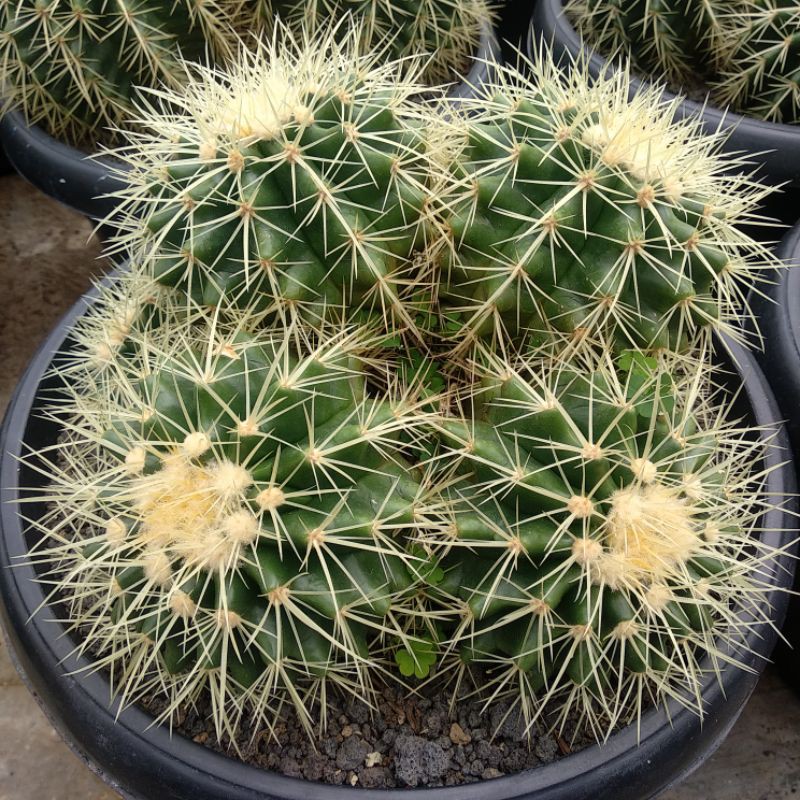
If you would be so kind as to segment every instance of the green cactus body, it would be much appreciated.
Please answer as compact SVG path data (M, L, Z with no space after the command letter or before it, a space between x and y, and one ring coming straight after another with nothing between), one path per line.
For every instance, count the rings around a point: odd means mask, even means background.
M441 424L443 440L460 459L461 485L455 483L456 510L448 554L440 562L446 576L437 588L449 598L444 605L461 606L461 621L454 636L462 661L502 669L498 683L523 696L528 710L562 697L566 710L577 704L602 728L640 710L643 680L657 700L676 695L699 713L703 656L717 657L716 635L737 639L735 602L746 606L759 593L758 555L742 555L758 511L743 479L759 451L727 423L722 423L700 373L676 379L675 365L656 366L656 362L628 352L615 365L564 365L545 371L531 364L516 368L487 355L486 401L478 404L475 420L445 419Z
M566 5L567 13L585 39L606 55L625 53L631 58L636 68L650 74L662 76L679 85L708 73L716 65L723 28L723 16L730 3L726 0L587 0L570 0Z
M796 124L800 121L800 6L796 0L751 0L732 5L724 19L727 39L724 64L713 92L716 101L721 105L731 105L735 110L774 122Z
M291 0L277 4L276 10L285 17L294 28L315 30L328 25L331 19L338 19L344 14L349 14L360 27L363 48L383 47L388 43L387 55L399 59L411 56L428 55L430 59L425 66L423 77L430 84L449 82L465 72L470 59L475 55L483 27L491 24L493 13L486 0L313 0L309 2Z
M445 250L441 295L445 312L462 326L455 340L468 343L472 338L518 338L526 331L577 337L602 333L615 349L630 347L686 351L713 328L725 327L755 274L754 265L772 261L767 251L735 227L756 205L765 191L723 174L726 159L717 155L718 139L701 135L694 121L673 123L674 104L661 101L660 90L645 90L628 101L628 78L623 72L590 86L579 68L567 79L545 59L535 61L533 80L507 68L492 96L479 97L470 107L477 115L465 125L465 145L454 166L462 181L450 193L445 214L452 234L452 247Z
M140 86L179 85L184 72L179 57L200 58L209 50L219 55L226 52L231 39L226 20L238 10L240 0L215 0L209 3L193 0L165 3L137 0L4 0L0 5L0 56L8 107L21 107L30 123L44 123L51 134L80 142L124 121L132 114L134 88Z
M241 58L228 74L199 70L184 95L162 94L177 114L154 113L142 121L149 133L131 138L135 147L117 153L132 166L131 188L126 191L129 230L119 245L137 251L159 281L182 289L201 304L214 305L221 299L250 307L259 302L276 304L283 314L297 309L318 316L347 309L350 322L362 311L413 324L404 296L423 289L426 279L408 257L423 241L429 167L424 133L417 121L419 108L404 100L413 87L397 80L390 65L371 69L372 57L355 56L353 32L340 43L329 34L303 50L287 33Z
M415 559L405 552L402 536L423 523L420 476L401 453L412 452L422 416L388 400L370 400L358 362L350 355L358 341L343 334L304 354L293 333L247 333L240 324L195 319L182 327L174 323L149 335L128 337L128 351L105 366L114 375L95 398L84 388L62 412L71 416L69 440L59 449L69 468L54 471L54 487L67 522L38 556L52 566L57 586L66 590L80 582L81 590L70 596L71 621L86 632L79 648L96 650L99 662L114 668L120 692L127 701L146 691L155 673L176 703L203 687L210 687L221 707L250 700L263 711L289 699L302 708L304 693L314 681L370 685L371 641L405 637L392 618L392 607L415 583Z

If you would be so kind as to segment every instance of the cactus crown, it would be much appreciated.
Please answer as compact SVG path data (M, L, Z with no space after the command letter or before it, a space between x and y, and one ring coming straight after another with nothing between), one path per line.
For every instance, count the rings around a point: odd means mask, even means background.
M434 141L424 127L434 118L410 98L419 90L410 67L401 79L397 63L380 63L380 53L358 55L358 29L336 29L308 43L279 25L271 38L240 54L240 60L227 72L197 66L183 91L153 91L154 101L137 121L144 132L127 134L129 147L115 153L130 166L129 185L121 194L126 201L119 250L135 252L159 281L179 287L201 303L214 303L223 296L242 305L265 299L275 304L281 314L303 313L312 316L347 309L351 320L361 311L412 326L414 303L426 284L410 257L423 241Z
M456 158L446 195L445 222L453 243L443 250L442 302L446 313L462 326L458 339L462 345L475 338L518 337L526 332L552 337L554 331L573 340L601 335L615 348L667 349L686 352L713 329L728 329L762 266L776 263L767 249L739 230L740 223L750 220L767 190L729 171L736 160L720 156L721 137L702 134L698 119L672 121L677 101L664 102L660 88L648 88L629 99L629 74L623 70L589 84L585 65L578 65L569 77L562 74L548 56L539 54L529 66L530 77L510 67L502 68L492 89L465 103L473 117L452 122L456 138L460 126L466 147Z
M132 112L134 87L179 86L184 71L179 57L200 58L207 54L222 56L228 53L232 34L226 21L240 12L240 0L181 0L165 4L148 0L90 0L78 3L61 0L4 0L0 5L0 67L9 108L21 107L29 123L43 123L52 135L84 144L108 128L124 123Z

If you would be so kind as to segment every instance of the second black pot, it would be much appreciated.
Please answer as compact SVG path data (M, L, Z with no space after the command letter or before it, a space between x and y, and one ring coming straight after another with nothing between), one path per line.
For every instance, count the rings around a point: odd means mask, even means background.
M761 166L757 176L774 185L788 183L800 188L800 126L768 122L739 114L708 104L684 98L677 109L676 118L700 117L706 132L726 131L729 135L724 147L731 153L748 154L754 166ZM585 59L590 74L595 78L613 69L614 65L601 55L583 45L581 38L565 14L562 0L538 0L534 11L528 38L529 55L540 42L550 45L556 58L567 56L573 59ZM800 214L795 203L777 198L773 216L792 225ZM631 75L631 93L638 91L646 82ZM665 89L663 96L665 100L675 99L676 95ZM764 210L769 215L773 208ZM781 211L788 211L789 217Z
M0 482L3 491L0 512L0 589L3 621L19 668L55 727L79 755L118 791L131 800L359 800L644 800L655 796L700 765L727 735L752 691L776 640L775 630L762 622L754 623L746 640L753 653L740 656L751 672L733 668L723 670L721 684L709 670L703 686L706 714L704 722L674 701L666 711L652 709L643 715L640 727L630 726L611 736L605 746L593 746L554 763L513 775L458 787L372 791L305 782L248 766L210 750L163 727L151 727L152 717L135 706L116 716L116 706L109 707L110 687L104 674L85 671L91 663L72 654L75 643L58 620L58 610L44 605L46 589L37 580L36 568L25 559L37 536L22 520L16 502L28 489L40 494L43 480L34 463L20 463L20 455L55 444L60 427L36 414L59 386L52 370L57 352L71 349L70 328L87 307L81 300L60 323L32 361L11 402L0 437ZM765 459L768 496L789 498L785 508L772 508L764 514L762 540L773 546L785 546L792 537L795 482L792 465L784 463L788 442L775 401L752 356L732 342L728 343L734 360L727 363L731 386L742 390L738 396L740 416L760 428L760 437L777 436ZM791 555L785 552L768 565L776 588L762 596L764 605L778 625L784 616L793 566ZM43 503L25 505L25 517L36 519L46 512Z
M105 195L123 188L124 184L112 174L112 161L102 157L92 157L80 150L55 139L38 126L28 126L22 114L17 111L9 111L0 120L0 141L8 159L15 170L26 180L49 196L95 221L100 221L114 212L118 201Z
M752 292L751 305L759 322L764 349L758 356L764 371L773 389L793 446L796 464L800 451L800 222L782 240L776 254L790 267L778 273L777 280L764 288L763 294ZM788 641L779 643L776 653L776 660L789 681L800 691L800 594L791 598L784 635ZM800 581L796 581L796 590L800 593Z

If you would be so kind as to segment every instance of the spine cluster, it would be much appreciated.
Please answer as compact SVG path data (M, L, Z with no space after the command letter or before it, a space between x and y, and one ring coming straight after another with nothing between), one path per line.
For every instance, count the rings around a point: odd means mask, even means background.
M31 557L66 608L78 650L109 671L124 702L163 694L166 720L203 691L211 693L218 732L236 737L245 711L269 726L287 704L296 708L310 733L324 722L325 699L333 689L368 698L377 680L433 681L509 698L534 722L558 723L574 708L597 738L672 696L702 715L701 685L706 674L734 664L753 619L769 620L762 598L774 554L759 541L762 511L781 499L763 496L763 437L737 423L711 360L714 344L746 310L745 294L777 262L741 230L765 191L747 177L730 177L736 162L719 154L720 139L701 135L696 122L676 123L656 90L630 100L624 75L591 83L582 72L562 73L544 53L523 73L498 66L495 83L456 110L426 95L415 65L360 51L362 30L340 28L298 37L279 25L269 42L239 54L230 68L188 67L184 89L160 88L139 111L139 128L115 154L131 168L116 252L131 257L129 269L82 320L60 365L65 394L50 411L65 431L56 448L38 455L49 462L51 512L37 522L43 537Z

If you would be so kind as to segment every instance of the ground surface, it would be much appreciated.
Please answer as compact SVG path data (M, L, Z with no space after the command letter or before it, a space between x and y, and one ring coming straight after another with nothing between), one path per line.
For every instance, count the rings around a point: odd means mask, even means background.
M97 241L88 241L92 229L86 221L51 202L13 176L0 178L0 228L5 233L0 244L0 392L0 409L4 408L15 383L37 345L58 318L103 270ZM697 772L678 787L663 795L661 800L786 800L800 795L800 696L770 667L725 745ZM0 800L113 800L116 796L104 787L59 739L18 678L2 645L0 645Z

